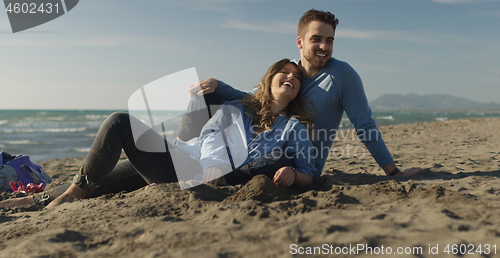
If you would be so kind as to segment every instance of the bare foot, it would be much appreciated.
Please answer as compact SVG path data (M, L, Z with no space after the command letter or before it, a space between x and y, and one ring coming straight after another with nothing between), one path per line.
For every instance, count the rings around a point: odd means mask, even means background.
M33 196L31 195L23 197L10 199L0 202L0 208L8 207L12 207L25 205L33 203Z
M71 202L75 200L75 199L84 198L86 197L86 192L75 184L71 184L71 186L61 195L55 199L46 206L46 208L50 209L51 208L66 202Z

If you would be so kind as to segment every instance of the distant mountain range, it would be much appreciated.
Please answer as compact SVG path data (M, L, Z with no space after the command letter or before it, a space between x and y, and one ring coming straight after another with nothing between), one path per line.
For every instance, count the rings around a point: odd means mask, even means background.
M393 94L388 94L380 97L375 100L370 102L370 108L377 110L385 110L406 109L417 110L421 109L442 110L495 110L500 109L500 103L481 103L462 98L441 94L425 95L409 94L405 95Z

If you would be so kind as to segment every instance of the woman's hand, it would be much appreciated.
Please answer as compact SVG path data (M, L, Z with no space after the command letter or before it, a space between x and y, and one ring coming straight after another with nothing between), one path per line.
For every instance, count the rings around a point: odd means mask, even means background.
M288 166L278 169L273 178L273 181L277 186L282 187L287 187L291 186L294 182L296 177L296 172L292 167Z
M386 175L391 176L391 172L393 176L414 176L419 174L424 171L422 168L418 167L413 167L402 172L398 169L395 163L394 162L392 163L387 165L382 167L382 168L386 174ZM398 172L394 174L395 171L397 171Z
M207 169L203 172L203 181L217 186L222 176L222 172L219 167L214 166Z
M396 174L396 176L414 176L419 174L424 170L418 167L413 167L409 169L408 169L403 172Z
M159 184L155 183L150 183L152 184L148 184L145 188L146 189L157 186Z
M199 96L206 94L213 93L218 84L217 80L213 78L210 78L188 86L188 92L190 96L190 97L194 97L197 95L201 95Z

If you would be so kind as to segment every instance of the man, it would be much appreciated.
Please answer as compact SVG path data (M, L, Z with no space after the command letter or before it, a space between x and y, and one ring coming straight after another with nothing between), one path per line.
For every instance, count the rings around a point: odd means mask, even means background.
M421 173L421 168L411 168L402 172L398 169L379 132L373 119L360 77L353 68L346 63L332 57L334 37L338 21L332 13L313 9L306 12L299 21L296 43L300 51L300 58L299 65L304 75L303 86L303 93L307 99L314 100L316 140L314 144L319 154L314 158L317 169L322 171L339 127L344 110L354 126L360 139L365 145L379 165L389 176L411 176ZM229 100L241 99L245 93L235 89L220 81L212 79L200 82L198 95L215 92L224 99ZM192 95L194 89L190 89Z

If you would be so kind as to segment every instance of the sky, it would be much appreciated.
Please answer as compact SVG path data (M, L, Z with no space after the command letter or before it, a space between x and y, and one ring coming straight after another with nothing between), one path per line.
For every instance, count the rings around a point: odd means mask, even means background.
M297 24L303 13L312 8L333 12L340 21L336 33L333 56L350 64L361 76L369 102L385 94L447 94L485 103L500 102L500 0L253 0L81 0L76 7L59 18L25 31L12 33L7 13L0 10L0 109L99 109L126 110L129 98L142 87L162 77L194 67L199 79L217 78L239 89L248 90L255 86L271 64L282 58L299 59L299 51L296 46ZM165 94L163 101L184 110L186 100L185 89L172 89L172 94Z

